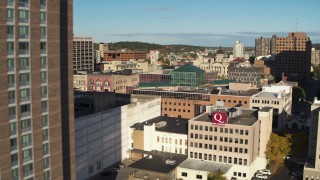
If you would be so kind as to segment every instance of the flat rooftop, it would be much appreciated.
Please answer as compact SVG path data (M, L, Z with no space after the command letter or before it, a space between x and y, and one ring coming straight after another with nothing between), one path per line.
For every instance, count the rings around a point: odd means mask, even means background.
M169 117L163 116L159 116L157 117L141 123L137 123L130 127L139 130L144 130L144 126L147 125L151 125L155 123L156 125L156 131L160 131L165 132L183 134L187 134L188 124L188 119L180 118Z
M228 117L228 122L227 124L241 125L246 126L250 126L256 122L258 120L257 115L257 110L242 110L242 114L239 115L234 117ZM194 122L195 121L212 122L211 115L211 113L204 113L194 118Z
M205 161L190 159L186 159L185 161L181 163L178 167L183 168L195 170L201 171L214 172L218 171L219 170L223 171L225 173L229 171L232 166L233 165L221 163L206 161Z
M149 153L152 157L151 159L147 156L141 159L130 165L129 166L129 167L154 172L162 173L166 174L172 171L173 170L180 164L187 159L187 155L178 154L163 152L157 151L153 151ZM176 161L175 164L171 165L166 164L166 161L167 159L171 159Z
M261 92L256 95L254 96L256 97L271 98L278 98L278 93L274 92Z

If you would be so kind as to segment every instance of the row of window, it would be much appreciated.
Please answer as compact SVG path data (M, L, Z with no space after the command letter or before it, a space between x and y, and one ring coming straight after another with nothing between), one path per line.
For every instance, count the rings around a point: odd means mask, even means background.
M214 141L218 141L218 136L206 135L199 134L195 134L191 133L190 136L191 139L200 139ZM239 144L246 144L247 146L248 142L248 139L236 138L234 138L234 143ZM233 138L231 137L224 137L220 136L219 139L220 142L233 143Z
M21 120L20 125L21 131L22 133L29 132L31 129L31 120L30 118L28 119ZM17 131L17 122L12 122L10 123L9 124L9 129L10 135L16 135ZM48 127L48 116L46 115L42 115L42 127L44 128Z
M220 131L219 132L222 133L234 134L241 135L249 135L249 131L248 130L236 129L230 128L226 128L220 127ZM218 131L218 127L214 126L213 128L213 126L209 126L195 125L191 124L190 129L193 130L207 131L214 132L218 132Z
M279 105L279 101L272 101L265 100L261 100L261 103L264 104L270 104L271 101L271 105L272 104ZM260 103L260 100L252 100L252 103Z
M18 29L18 35L19 39L28 39L30 34L29 26L23 25L17 27ZM7 28L7 37L8 39L12 39L14 38L15 30L15 26L11 25L8 25ZM41 39L45 39L46 38L46 34L47 28L45 27L40 27L40 31Z
M162 137L161 137L161 141L162 143L173 144L172 140L173 142L173 139L172 138L164 137L166 138ZM181 145L183 144L183 139L174 139L175 144L178 145L178 142L180 146ZM157 138L157 142L160 142L160 138L158 135ZM184 143L184 145L188 146L187 145L187 140L185 140Z
M187 172L181 172L181 176L184 177L188 177L188 176ZM196 179L202 179L202 175L197 174L196 177Z
M29 10L20 10L22 9L18 10L18 21L21 23L29 23L29 18L30 14L29 16ZM7 11L7 22L14 22L14 9L8 8ZM47 17L47 13L45 12L40 12L40 20L41 24L46 24Z
M174 102L173 105L177 105L182 106L180 105L186 106L186 105L186 103L178 103ZM172 102L168 102L169 105L172 105ZM167 102L164 102L164 104L167 104ZM190 105L191 104L187 104L189 107Z
M24 105L20 105L20 112L21 118L26 118L30 116L31 116L31 104L22 104ZM13 106L9 107L9 119L11 120L16 119L16 106ZM43 101L41 101L41 109L42 113L46 113L48 110L47 100Z
M30 68L30 59L27 57L22 57L24 58L20 58L18 59L19 65L19 70L29 70ZM15 59L13 58L8 58L7 62L8 67L8 71L10 72L15 70ZM40 57L40 61L41 69L46 68L47 68L47 62L46 57Z
M243 153L247 154L248 153L248 149L247 148L231 147L225 146L221 146L203 143L194 142L190 142L190 147L201 148L205 149L216 150L228 152ZM219 150L218 148L219 146Z
M168 111L166 110L171 111L177 111L177 109L173 108L175 109L169 108L161 108L161 110L163 110ZM187 112L185 111L187 110L183 109L184 110L178 109L178 112L182 112L180 111L185 112ZM188 112L192 112L189 110L186 111Z
M200 160L204 160L220 162L232 164L245 165L247 165L248 164L247 159L239 158L235 158L224 156L219 156L210 154L194 152L190 152L190 158L198 159Z
M18 53L21 55L25 54L29 54L29 48L30 50L29 42L19 42L18 47ZM14 55L15 51L15 47L14 42L7 42L7 51L8 55ZM47 43L45 42L40 42L40 53L42 54L46 54L47 47Z

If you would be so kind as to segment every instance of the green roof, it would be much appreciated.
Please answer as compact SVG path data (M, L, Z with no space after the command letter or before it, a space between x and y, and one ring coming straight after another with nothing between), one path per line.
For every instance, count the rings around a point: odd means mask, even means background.
M214 80L210 82L212 83L211 84L217 85L221 85L228 84L233 81L229 80Z
M187 65L184 65L172 71L175 72L190 72L201 73L205 73L205 71L195 66L189 64L185 64Z

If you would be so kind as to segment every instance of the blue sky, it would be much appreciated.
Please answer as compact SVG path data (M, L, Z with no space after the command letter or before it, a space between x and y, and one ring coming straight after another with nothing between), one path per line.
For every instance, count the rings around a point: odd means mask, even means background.
M207 46L231 46L237 40L244 42L245 46L254 46L254 39L261 36L269 37L273 34L280 36L287 36L288 32L302 31L307 32L313 43L320 43L320 0L74 0L74 34L81 36L93 36L95 42L138 41L163 44L183 44Z

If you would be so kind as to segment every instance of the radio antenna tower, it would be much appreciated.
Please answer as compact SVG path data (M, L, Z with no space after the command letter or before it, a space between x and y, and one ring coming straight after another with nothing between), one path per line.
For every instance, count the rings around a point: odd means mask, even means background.
M298 19L296 18L295 25L295 29L297 33L298 31Z

